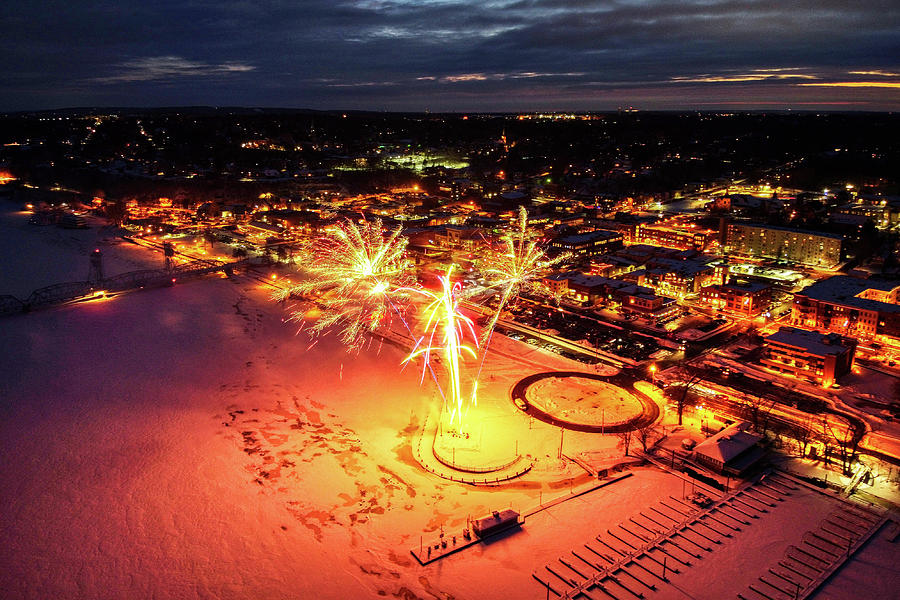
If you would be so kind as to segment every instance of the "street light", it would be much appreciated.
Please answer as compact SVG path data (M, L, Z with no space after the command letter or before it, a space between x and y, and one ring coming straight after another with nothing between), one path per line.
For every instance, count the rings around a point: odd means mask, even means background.
M656 367L655 363L650 365L649 370L651 378L651 383L655 383L655 374L657 370L657 365Z

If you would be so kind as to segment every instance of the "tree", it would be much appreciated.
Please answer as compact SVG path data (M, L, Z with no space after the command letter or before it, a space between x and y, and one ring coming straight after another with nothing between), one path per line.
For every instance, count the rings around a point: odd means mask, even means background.
M843 428L837 427L832 427L827 418L823 418L823 429L826 434L826 448L836 448L841 464L842 472L845 476L851 474L850 466L856 457L859 440L854 431L849 425Z
M777 399L754 395L745 395L741 400L742 411L747 419L751 422L755 431L764 435L768 428L768 421L769 415Z
M666 393L668 397L676 402L678 419L678 425L682 425L683 421L683 408L691 402L688 394L691 388L703 381L705 373L701 370L685 371L685 375L689 377L686 382L681 382L681 387L677 390L673 385L666 389Z
M815 437L812 426L812 421L811 417L807 417L804 422L797 423L793 423L785 430L788 436L797 442L800 457L805 457L807 453L807 449L809 445Z
M640 442L643 450L646 454L651 438L659 433L657 427L653 423L636 428L636 432L637 438Z
M629 430L625 431L619 432L616 435L622 443L624 448L624 452L625 456L629 456L629 449L630 445L634 432L633 430Z
M127 218L127 206L125 200L120 197L111 203L106 204L105 208L107 219L116 226L121 226Z

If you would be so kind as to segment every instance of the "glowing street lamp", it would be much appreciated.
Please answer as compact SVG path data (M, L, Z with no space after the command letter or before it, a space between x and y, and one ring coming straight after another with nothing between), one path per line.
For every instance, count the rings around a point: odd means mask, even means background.
M657 370L657 366L654 363L650 365L649 370L651 379L651 383L655 383L655 374Z

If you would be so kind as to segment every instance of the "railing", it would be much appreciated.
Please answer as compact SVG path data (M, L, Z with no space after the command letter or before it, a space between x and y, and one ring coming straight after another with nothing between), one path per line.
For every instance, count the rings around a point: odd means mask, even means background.
M422 449L422 443L426 436L428 420L430 416L426 416L421 429L421 433L419 437L418 443L414 445L414 457L421 467L427 471L440 477L451 481L470 484L471 485L495 485L499 483L520 477L532 469L533 465L532 461L526 461L522 467L514 472L507 471L502 474L492 478L487 477L477 478L463 474L457 475L452 472L436 469L428 465L423 456ZM445 462L439 461L444 465L450 467ZM518 461L522 457L516 457ZM516 462L513 461L510 466Z
M25 311L26 310L84 297L90 295L95 289L96 284L86 281L79 282L71 282L56 284L37 289L23 302Z
M90 297L100 291L111 291L118 292L143 287L154 287L171 284L181 278L198 276L217 271L232 269L236 263L226 263L208 260L196 260L176 267L170 270L155 269L126 272L112 277L95 281L80 281L55 284L34 290L24 301L10 295L0 296L0 316L36 309Z

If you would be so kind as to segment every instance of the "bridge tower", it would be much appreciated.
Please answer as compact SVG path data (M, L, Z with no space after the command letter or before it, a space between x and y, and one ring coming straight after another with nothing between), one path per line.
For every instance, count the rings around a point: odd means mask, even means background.
M95 249L89 256L89 263L88 281L94 283L98 282L103 279L102 254L99 249Z
M170 271L175 267L174 259L175 251L174 247L172 243L167 241L163 243L163 248L165 259L165 271Z

